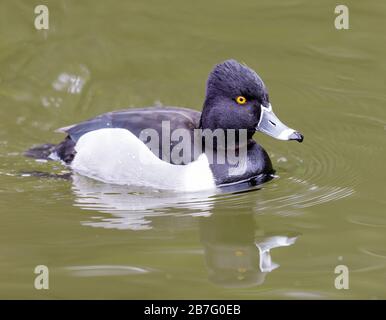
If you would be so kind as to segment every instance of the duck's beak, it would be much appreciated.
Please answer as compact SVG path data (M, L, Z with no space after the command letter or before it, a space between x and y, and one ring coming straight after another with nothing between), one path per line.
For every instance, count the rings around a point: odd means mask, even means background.
M272 110L271 104L269 104L268 107L261 105L261 114L259 122L255 130L266 133L268 135L280 140L295 140L299 142L302 142L304 138L302 134L288 127L281 122Z

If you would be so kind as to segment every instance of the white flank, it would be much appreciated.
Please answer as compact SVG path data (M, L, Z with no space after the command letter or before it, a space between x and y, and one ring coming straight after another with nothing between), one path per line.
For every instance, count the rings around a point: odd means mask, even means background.
M122 185L129 185L149 187L157 189L174 190L188 192L212 189L216 188L213 175L210 169L208 160L205 154L200 155L197 160L187 165L173 165L163 161L153 154L145 144L129 131L125 129L115 128L106 128L89 132L82 136L78 141L75 147L76 155L71 165L72 169L76 172L80 174L103 182Z

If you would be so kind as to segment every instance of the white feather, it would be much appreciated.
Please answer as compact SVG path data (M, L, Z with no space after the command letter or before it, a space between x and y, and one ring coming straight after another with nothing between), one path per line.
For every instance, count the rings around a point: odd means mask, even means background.
M78 141L75 147L76 154L71 166L74 171L83 175L103 182L124 185L130 185L150 187L157 189L162 189L184 191L196 191L212 189L216 188L213 175L210 169L208 160L205 154L200 155L197 160L186 165L173 165L162 160L155 156L145 144L129 131L125 129L115 128L106 128L89 132L82 136Z

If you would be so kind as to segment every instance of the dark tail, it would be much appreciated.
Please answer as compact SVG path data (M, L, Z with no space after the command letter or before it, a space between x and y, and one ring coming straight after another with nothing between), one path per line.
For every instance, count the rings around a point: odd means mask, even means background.
M49 155L56 149L57 145L53 144L44 144L36 146L35 146L31 148L24 153L25 156L37 159L48 160L49 160Z
M49 157L51 153L55 152L56 156L61 160L68 164L71 163L75 155L75 142L68 136L66 139L57 145L53 144L44 144L33 147L25 152L25 156L30 157L37 159L52 160Z

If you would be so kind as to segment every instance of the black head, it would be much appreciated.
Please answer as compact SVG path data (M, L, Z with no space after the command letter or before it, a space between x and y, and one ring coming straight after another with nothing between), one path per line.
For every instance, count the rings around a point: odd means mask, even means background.
M266 86L256 72L245 65L241 64L235 60L227 60L222 63L216 65L210 74L207 83L207 91L200 123L201 129L247 129L249 138L258 130L276 138L282 140L296 140L302 142L303 136L294 130L287 127L276 117L272 110Z
M269 102L268 92L263 82L256 72L246 66L241 64L235 60L229 60L217 65L210 74L207 83L206 97L201 120L201 125L203 129L208 128L213 130L218 128L227 129L246 129L253 134L255 131L260 118L261 108L261 104L268 106Z

